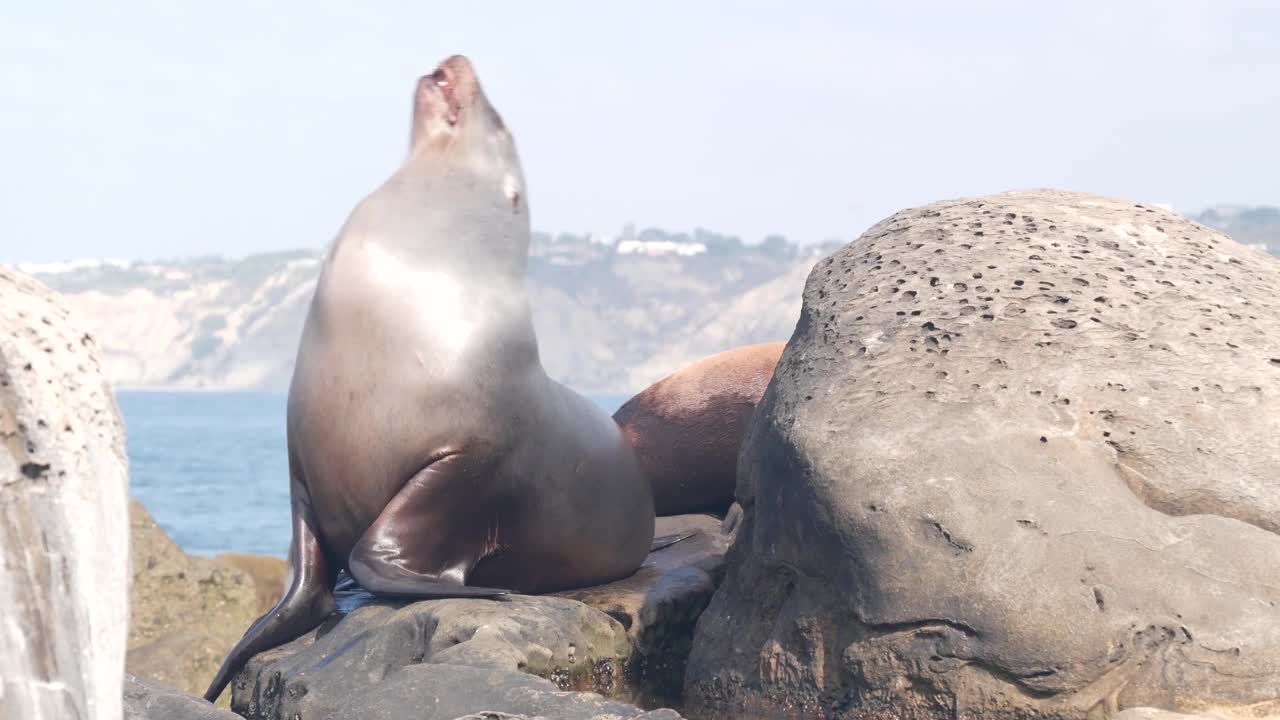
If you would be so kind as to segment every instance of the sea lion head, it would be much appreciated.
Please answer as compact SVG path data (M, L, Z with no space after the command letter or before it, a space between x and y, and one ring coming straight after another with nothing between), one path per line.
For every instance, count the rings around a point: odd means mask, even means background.
M465 56L453 55L440 63L433 72L419 78L416 87L409 158L412 163L425 163L453 170L465 169L493 181L514 212L521 212L524 206L523 177L513 138L499 114L490 103L481 86L474 68Z

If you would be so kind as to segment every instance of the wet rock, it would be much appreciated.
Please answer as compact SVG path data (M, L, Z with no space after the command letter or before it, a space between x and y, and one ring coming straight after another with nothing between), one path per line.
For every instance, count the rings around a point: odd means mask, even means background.
M124 688L124 720L240 720L238 715L216 707L199 696L179 691L126 674Z
M0 652L0 704L6 716L27 720L72 719L114 720L121 716L121 686L128 617L128 582L127 465L121 419L110 388L102 372L97 345L54 292L29 277L0 265Z
M202 692L235 642L239 639L245 628L262 613L262 595L275 591L273 587L264 593L252 575L233 565L183 552L155 522L143 506L135 500L130 503L133 573L127 667L135 675L184 692ZM261 563L264 568L281 561L265 557Z
M939 718L1102 718L1135 707L1254 716L1280 713L1280 265L1279 261L1163 210L1097 196L1051 191L1028 191L943 202L897 213L815 266L806 286L802 316L757 413L742 459L738 490L745 518L726 560L726 578L701 618L686 675L686 708L700 716L737 716L786 711L797 716Z
M507 705L443 705L459 711L430 717L452 717L483 711L539 714L544 700L551 717L597 717L588 711L634 718L643 712L633 706L601 699L601 695L652 705L672 699L662 691L677 690L694 622L713 592L728 539L720 535L720 521L707 515L659 519L658 535L699 531L684 541L652 553L637 575L609 585L555 595L506 597L498 600L452 599L406 603L374 598L346 580L340 592L340 612L316 630L290 643L256 656L232 683L232 708L248 718L303 720L343 717L341 708L386 707L386 713L445 703L440 693L448 689L450 703L470 697L511 700ZM679 717L672 713L644 717Z
M696 623L723 576L724 555L733 538L732 533L723 531L721 520L709 515L686 515L656 518L655 536L694 534L676 544L652 553L639 571L630 577L607 585L559 593L602 611L622 623L631 644L631 654L625 666L625 680L628 695L651 705L676 702L681 697L685 667Z

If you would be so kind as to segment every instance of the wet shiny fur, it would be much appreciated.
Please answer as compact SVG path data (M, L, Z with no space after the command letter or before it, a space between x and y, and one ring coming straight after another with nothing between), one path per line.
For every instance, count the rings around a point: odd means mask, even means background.
M667 375L626 402L613 416L636 450L642 468L652 484L655 509L658 516L695 512L712 512L723 515L733 501L736 482L737 457L757 405L771 379L785 343L747 345L705 358Z

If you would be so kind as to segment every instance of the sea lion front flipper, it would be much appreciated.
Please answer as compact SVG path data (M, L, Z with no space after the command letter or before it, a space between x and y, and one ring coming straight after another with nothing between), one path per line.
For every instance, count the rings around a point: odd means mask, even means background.
M474 461L459 452L435 461L412 477L391 500L349 554L348 569L354 579L365 589L377 595L420 598L495 597L513 592L506 589L467 586L466 578L481 559L499 544L498 528L490 526L490 513L486 503L475 497L477 483L472 481L484 472Z
M329 568L314 528L314 522L306 489L295 476L291 483L291 503L293 510L293 535L288 554L291 577L290 587L275 607L255 621L225 659L203 697L213 703L233 678L254 655L294 639L318 625L336 609L336 603L333 591L337 568Z

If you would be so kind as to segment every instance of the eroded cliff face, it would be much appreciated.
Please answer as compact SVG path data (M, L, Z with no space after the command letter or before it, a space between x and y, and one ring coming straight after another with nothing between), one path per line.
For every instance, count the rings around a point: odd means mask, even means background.
M738 345L788 339L798 316L804 278L823 248L769 250L744 247L721 253L619 253L612 247L541 245L530 259L529 282L542 361L552 376L586 394L630 394L688 362ZM321 264L318 252L295 252L256 256L237 261L204 258L187 261L96 265L48 270L39 277L60 291L101 341L106 372L118 388L286 389L302 326Z

